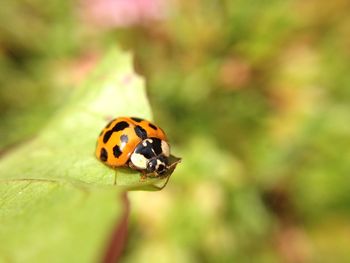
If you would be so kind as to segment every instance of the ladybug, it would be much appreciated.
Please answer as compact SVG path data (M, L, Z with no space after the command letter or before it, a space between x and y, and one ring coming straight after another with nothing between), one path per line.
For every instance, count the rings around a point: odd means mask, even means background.
M167 138L164 132L161 128L146 120L134 117L118 117L110 122L102 131L99 135L95 154L98 159L111 168L125 167L129 167L140 172L145 176L151 174L155 177L160 177L166 174L171 166L169 162L170 151L170 147L167 141Z

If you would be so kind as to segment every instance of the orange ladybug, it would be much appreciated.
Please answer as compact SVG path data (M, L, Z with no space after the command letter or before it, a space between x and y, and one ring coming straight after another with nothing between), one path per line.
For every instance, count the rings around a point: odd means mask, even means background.
M95 153L97 158L108 166L113 168L124 167L129 167L135 170L139 171L145 175L151 174L156 177L159 177L165 174L169 169L171 165L169 162L170 151L170 147L167 141L167 138L164 132L161 128L146 120L135 117L118 117L110 122L101 132L97 142L96 152Z

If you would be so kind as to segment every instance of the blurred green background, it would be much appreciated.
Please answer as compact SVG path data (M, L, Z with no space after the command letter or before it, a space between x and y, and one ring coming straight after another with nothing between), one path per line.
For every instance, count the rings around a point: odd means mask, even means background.
M270 1L124 0L85 0L78 1L56 0L4 0L0 12L0 150L2 154L35 135L95 66L101 56L112 46L120 46L134 53L136 71L145 77L150 101L153 109L155 122L167 131L175 155L183 157L183 162L177 169L166 188L160 192L133 192L129 194L132 210L130 217L128 243L121 262L350 262L350 49L350 2L346 0L322 1L290 1L274 0Z

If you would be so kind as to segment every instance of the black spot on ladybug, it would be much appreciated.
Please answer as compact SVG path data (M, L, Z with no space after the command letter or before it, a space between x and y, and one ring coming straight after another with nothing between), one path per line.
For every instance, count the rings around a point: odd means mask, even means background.
M120 136L120 138L121 142L126 143L128 142L128 136L124 134Z
M135 117L132 117L130 118L136 122L140 122L144 120L143 119Z
M139 137L143 140L147 138L147 134L146 130L144 130L141 126L137 125L137 127L136 125L134 129L135 131L135 132L137 135Z
M105 143L107 143L113 133L113 130L109 130L104 134L103 141Z
M100 152L100 160L104 162L107 161L108 157L108 154L105 148L102 148Z
M115 132L120 131L130 126L129 125L127 122L123 121L120 121L122 122L118 122L113 128L114 133Z
M123 130L128 127L129 127L129 124L127 122L123 121L119 122L110 130L106 132L103 138L103 142L106 143L107 143L111 136L112 136L113 132L117 132Z
M151 123L147 124L150 125L148 126L155 130L157 130L157 127Z
M113 154L117 159L122 153L118 145L117 145L113 147Z

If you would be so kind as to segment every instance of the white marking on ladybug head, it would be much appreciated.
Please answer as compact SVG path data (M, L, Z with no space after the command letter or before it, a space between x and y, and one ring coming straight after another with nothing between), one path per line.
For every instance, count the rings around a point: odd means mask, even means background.
M158 170L160 165L165 165L164 162L160 161L162 160L157 159L156 170Z
M142 144L145 148L147 145L147 143L152 144L153 142L153 140L148 138L142 141Z
M161 160L157 159L157 161L155 171L160 174L163 174L165 172L166 168L166 164Z
M169 157L170 153L170 147L168 143L166 141L162 140L161 142L161 146L163 154L167 157Z
M133 165L140 169L146 169L147 167L147 165L148 159L143 156L142 154L134 153L133 153L130 158L131 161Z

